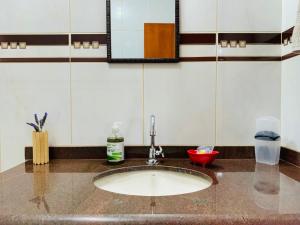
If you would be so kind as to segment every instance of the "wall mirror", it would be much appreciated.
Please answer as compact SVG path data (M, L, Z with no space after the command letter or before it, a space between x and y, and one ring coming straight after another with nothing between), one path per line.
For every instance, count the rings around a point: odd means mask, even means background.
M107 53L109 62L130 62L143 63L148 62L152 63L159 62L179 62L179 0L107 0Z

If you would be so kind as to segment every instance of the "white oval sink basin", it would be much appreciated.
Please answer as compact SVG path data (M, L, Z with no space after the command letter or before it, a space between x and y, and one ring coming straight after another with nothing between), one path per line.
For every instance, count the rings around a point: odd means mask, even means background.
M185 194L202 190L207 188L212 185L213 181L210 177L202 173L196 171L173 167L156 166L154 167L146 166L144 167L131 167L119 169L102 173L94 179L95 186L106 191L120 194L142 196L165 196Z

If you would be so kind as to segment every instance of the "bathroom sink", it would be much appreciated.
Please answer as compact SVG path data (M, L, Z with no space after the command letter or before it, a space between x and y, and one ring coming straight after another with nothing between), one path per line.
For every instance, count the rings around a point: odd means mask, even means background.
M120 194L142 196L165 196L185 194L202 190L207 188L212 185L213 182L211 178L205 174L192 170L174 167L160 166L139 166L135 167L130 167L107 171L94 178L94 183L96 187L103 190Z

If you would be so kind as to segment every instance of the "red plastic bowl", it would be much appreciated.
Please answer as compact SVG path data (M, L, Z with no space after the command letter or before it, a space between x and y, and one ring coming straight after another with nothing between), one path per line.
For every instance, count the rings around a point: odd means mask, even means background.
M218 151L212 151L212 153L200 154L197 153L197 150L194 150L192 149L187 151L190 159L193 163L202 164L204 166L210 164L214 161L216 157L219 153Z

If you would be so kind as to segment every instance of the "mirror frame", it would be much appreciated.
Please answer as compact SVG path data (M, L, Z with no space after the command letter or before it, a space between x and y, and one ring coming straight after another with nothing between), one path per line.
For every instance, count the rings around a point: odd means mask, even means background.
M180 28L179 9L179 0L174 0L175 2L175 36L176 34L175 41L175 58L155 58L151 59L143 58L112 58L111 34L111 0L106 0L106 17L107 23L106 21L107 31L107 59L109 63L175 63L179 62L180 57L179 57L180 35L179 26Z

